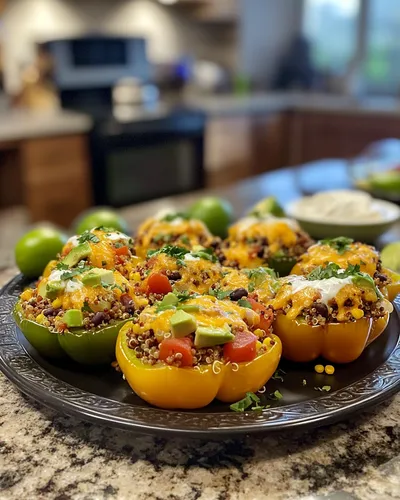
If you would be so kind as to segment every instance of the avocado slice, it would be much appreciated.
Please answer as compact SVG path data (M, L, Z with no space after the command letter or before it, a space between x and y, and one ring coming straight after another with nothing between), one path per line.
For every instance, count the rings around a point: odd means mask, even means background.
M55 299L64 289L65 285L62 281L58 280L60 281L54 281L48 282L46 286L45 297L51 300Z
M73 248L68 254L61 262L69 267L75 266L78 262L87 257L91 254L91 248L89 243L85 242Z
M114 275L112 270L109 270L100 268L96 268L89 271L82 276L82 283L87 286L93 287L103 285L101 284L111 285L115 283Z
M83 314L81 310L77 309L70 309L64 313L63 320L66 324L68 328L78 327L82 327L83 325Z
M169 293L165 295L160 303L160 306L176 306L178 303L178 298L174 293L170 292Z
M227 324L224 328L216 328L200 326L196 329L194 345L199 348L210 347L217 345L224 344L232 341L235 338Z
M184 337L189 334L195 332L197 327L197 322L195 317L189 314L182 310L179 310L174 313L170 319L171 330L173 337L178 338Z
M47 296L47 292L46 290L47 284L46 282L42 280L39 284L38 287L38 295L42 297L42 298L46 298Z

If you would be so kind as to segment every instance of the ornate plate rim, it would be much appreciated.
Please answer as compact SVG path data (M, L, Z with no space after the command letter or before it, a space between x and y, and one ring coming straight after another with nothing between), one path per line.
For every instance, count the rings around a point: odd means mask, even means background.
M342 389L318 398L281 407L275 407L261 412L239 413L217 413L174 411L163 410L151 407L136 406L102 397L75 387L51 375L30 356L18 339L18 329L10 315L24 279L22 275L18 275L7 283L0 291L0 369L18 388L22 392L48 407L82 419L105 425L143 433L173 434L188 435L195 437L213 437L264 432L296 427L313 427L337 421L356 411L378 404L400 390L400 335L392 352L386 362L365 377ZM395 304L397 313L400 308L400 299L396 299ZM218 426L214 425L218 414Z

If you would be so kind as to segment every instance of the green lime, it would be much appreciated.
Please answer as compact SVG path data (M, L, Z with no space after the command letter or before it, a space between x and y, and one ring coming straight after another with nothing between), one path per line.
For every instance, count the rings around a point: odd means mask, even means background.
M400 272L400 242L391 243L384 247L381 253L381 258L383 266L388 268L393 271Z
M259 216L258 217L270 214L278 217L282 217L285 215L284 211L274 196L271 196L264 199L259 202L253 207L249 213L249 215Z
M188 214L193 218L203 221L213 235L219 236L223 238L227 236L227 231L233 217L233 207L228 201L217 197L210 196L202 198L195 202L189 209Z
M395 171L390 171L388 172L378 173L371 176L370 179L370 186L375 189L378 189L388 191L400 191L400 173Z
M21 272L28 277L39 277L50 260L55 259L57 255L61 250L67 240L67 236L58 230L50 227L43 226L32 230L25 234L17 243L15 249L15 257L17 265Z
M76 234L81 234L85 231L101 226L126 233L130 231L126 222L113 208L103 207L102 208L92 209L80 215L77 221L74 225Z

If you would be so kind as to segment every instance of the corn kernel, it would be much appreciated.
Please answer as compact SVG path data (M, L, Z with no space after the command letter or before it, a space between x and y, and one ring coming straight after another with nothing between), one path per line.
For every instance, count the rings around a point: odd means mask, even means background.
M357 319L361 319L364 315L364 313L361 309L355 308L351 310L352 317L353 316L357 321Z
M57 309L61 307L62 305L62 300L60 298L56 298L56 299L52 301L52 307Z
M319 364L317 365L315 365L314 370L315 368L315 372L320 374L324 373L324 369L325 370L323 365Z
M256 329L254 332L254 333L257 337L261 337L265 335L265 331L261 329Z
M326 365L325 368L325 373L328 375L333 375L335 371L335 370L334 366L330 365Z
M36 322L41 324L42 323L44 322L46 318L45 317L43 313L41 313L37 315L35 319L36 319Z
M21 299L25 301L27 301L32 297L33 293L34 292L30 289L26 289L21 295Z

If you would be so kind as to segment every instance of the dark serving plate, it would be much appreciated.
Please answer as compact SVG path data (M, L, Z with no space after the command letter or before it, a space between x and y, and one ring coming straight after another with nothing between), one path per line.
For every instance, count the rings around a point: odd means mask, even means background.
M336 421L345 418L350 414L381 402L400 390L400 324L398 315L394 311L387 329L363 354L358 360L350 364L336 367L335 376L317 375L313 369L314 363L303 365L283 361L280 366L286 373L283 381L271 380L267 385L261 404L271 404L270 408L261 412L253 411L238 413L230 411L229 405L216 402L202 410L192 411L168 411L151 407L133 393L121 376L110 367L96 368L86 368L68 361L56 362L44 359L33 349L13 322L11 312L19 293L26 282L19 276L9 282L0 292L0 368L11 381L24 393L36 400L61 412L105 425L118 427L146 433L179 434L194 437L218 437L222 435L272 431L293 427L311 427ZM277 389L283 394L281 401L270 401L268 396ZM331 392L320 392L314 388L331 385ZM400 310L400 300L395 309Z

